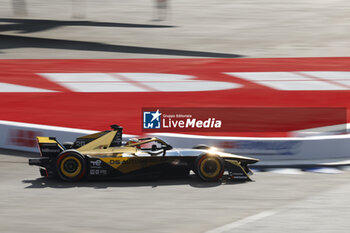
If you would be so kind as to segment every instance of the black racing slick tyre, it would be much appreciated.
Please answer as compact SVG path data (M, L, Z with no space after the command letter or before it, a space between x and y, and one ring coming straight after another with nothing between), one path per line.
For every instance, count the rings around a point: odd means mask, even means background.
M195 162L195 171L198 176L204 181L218 181L222 176L224 172L224 162L222 158L216 155L211 155L205 154L203 155L198 157Z
M60 178L65 181L77 181L81 180L84 176L86 172L86 164L85 160L81 154L76 151L63 151L57 158L56 165L57 169L57 173Z

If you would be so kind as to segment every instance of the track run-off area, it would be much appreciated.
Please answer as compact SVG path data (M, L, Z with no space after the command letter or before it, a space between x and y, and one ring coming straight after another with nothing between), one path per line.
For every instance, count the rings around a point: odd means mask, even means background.
M350 106L348 100L350 96L350 58L268 58L216 59L115 59L95 60L91 59L79 60L2 60L0 64L0 112L2 120L95 130L105 130L112 124L122 125L126 134L142 135L141 110L145 107L167 107L198 108L265 107L289 108L298 107L338 107L346 109ZM289 121L293 120L294 116L290 114ZM264 115L258 116L263 119Z

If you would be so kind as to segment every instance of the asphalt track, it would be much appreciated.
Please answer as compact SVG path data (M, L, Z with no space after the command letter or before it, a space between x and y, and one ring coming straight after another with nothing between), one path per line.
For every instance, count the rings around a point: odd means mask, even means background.
M299 0L289 1L267 0L237 0L233 1L219 0L178 0L174 1L168 0L169 4L168 15L165 21L156 20L156 9L152 0L127 1L123 0L105 0L101 1L91 0L64 0L58 1L28 0L24 1L0 0L0 58L5 59L15 58L20 59L49 58L57 59L80 58L118 58L205 57L320 57L328 56L333 57L349 56L350 48L348 24L350 15L350 2L346 0L318 0L316 5L314 0ZM13 12L13 5L17 2L27 2L27 15L18 15Z
M149 182L91 182L67 183L56 181L49 181L39 177L38 169L27 165L27 158L36 155L16 151L2 150L0 160L0 232L155 232L282 232L348 232L350 227L349 216L350 201L348 197L350 190L349 178L350 172L346 171L333 174L323 174L304 172L293 174L282 174L267 172L259 172L254 175L255 182L237 184L233 183L203 183L195 177L181 180L165 180Z

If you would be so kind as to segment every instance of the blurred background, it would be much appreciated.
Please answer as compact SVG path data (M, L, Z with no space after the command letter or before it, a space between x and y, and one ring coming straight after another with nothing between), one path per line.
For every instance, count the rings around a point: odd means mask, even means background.
M170 51L164 53L160 52L153 54L143 48L210 52L251 57L301 57L346 56L349 52L349 34L350 2L343 0L321 0L316 2L311 0L280 1L274 0L237 0L233 1L219 0L153 0L106 0L102 1L82 0L43 1L39 0L0 0L0 8L1 58L129 58L191 56L191 54L175 54ZM47 41L34 40L37 38L50 39L56 39L58 43L69 42L91 42L99 44L81 46L79 50L75 48L67 50L63 45L57 50L48 49ZM129 46L127 52L115 46ZM107 45L115 45L108 50L102 48Z

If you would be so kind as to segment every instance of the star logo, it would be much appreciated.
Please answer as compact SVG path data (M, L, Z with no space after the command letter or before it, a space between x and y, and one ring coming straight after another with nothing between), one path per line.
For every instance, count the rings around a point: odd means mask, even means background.
M159 118L161 115L161 113L159 113L159 109L156 109L158 110L154 113L151 113L151 114L153 117L151 121L152 122L157 119L157 121L160 121Z
M143 114L143 128L146 129L160 129L161 127L161 117L162 113L161 113L158 108L157 111L144 111Z

